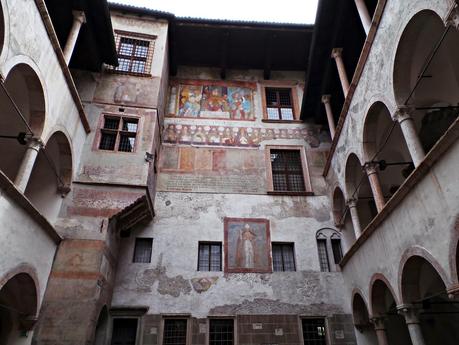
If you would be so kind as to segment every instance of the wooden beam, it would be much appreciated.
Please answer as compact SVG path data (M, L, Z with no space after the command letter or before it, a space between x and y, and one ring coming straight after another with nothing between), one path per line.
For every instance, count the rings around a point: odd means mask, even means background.
M272 55L274 42L278 36L274 33L270 33L265 35L265 55L264 74L264 78L265 80L269 80L271 76L272 59Z
M220 35L221 36L220 41L220 75L221 79L226 79L226 71L228 67L228 54L229 50L230 34L228 30L223 30Z

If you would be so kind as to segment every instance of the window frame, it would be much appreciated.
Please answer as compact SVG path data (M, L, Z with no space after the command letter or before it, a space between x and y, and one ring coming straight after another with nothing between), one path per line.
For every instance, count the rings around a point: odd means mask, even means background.
M120 30L114 30L115 41L117 54L117 58L130 59L129 70L127 71L116 69L119 68L114 66L110 66L106 69L112 73L119 74L130 75L142 77L152 77L151 71L153 63L155 49L155 45L157 37L156 35L150 35L136 32L132 32ZM141 57L135 57L135 55L126 55L122 56L119 54L123 38L126 39L132 39L132 40L148 42L148 48L147 53L145 58ZM145 67L143 72L138 72L132 71L132 63L134 60L139 61L145 61ZM133 54L134 54L135 50L133 50Z
M297 90L298 84L297 82L293 82L283 81L278 83L274 82L266 83L261 85L262 90L261 91L262 100L263 114L262 122L273 123L302 123L299 117L300 115L300 111L298 94ZM290 91L290 96L292 104L293 120L273 119L269 119L267 111L268 106L267 102L266 93L267 89L284 89Z
M134 246L133 253L132 263L139 264L150 264L151 262L153 251L153 238L151 237L136 237L134 242ZM136 261L136 251L138 243L139 240L149 240L151 244L150 250L150 254L149 261L147 262L140 261Z
M301 315L298 317L299 321L300 339L302 345L308 345L305 343L304 334L304 328L303 321L310 320L323 320L325 334L324 335L324 340L326 345L330 344L330 335L328 321L327 317L318 315L319 316L305 316Z
M106 153L128 154L132 154L137 152L139 146L138 142L142 137L142 133L141 129L142 123L142 117L137 115L130 114L120 113L103 112L100 117L96 135L94 141L93 150ZM104 133L111 133L115 134L115 142L113 150L101 149L100 146L102 139ZM125 151L119 150L120 142L122 135L135 138L135 142L132 151ZM122 131L123 119L130 120L137 120L137 125L136 132ZM118 119L119 121L117 129L112 129L104 128L106 118Z
M316 241L318 256L320 269L321 272L331 272L330 257L328 256L330 256L328 248L328 239L325 235L321 234L317 236ZM322 265L322 259L321 252L319 244L319 242L323 243L324 244L325 252L325 257L327 265L327 269L325 271Z
M267 194L272 195L310 196L314 196L310 179L310 175L307 163L306 155L304 146L296 145L267 145L265 148L265 157L267 168L267 185L268 189ZM300 152L301 163L304 181L305 191L280 191L274 190L272 169L271 158L271 150L291 150Z
M273 272L296 272L297 270L296 254L295 247L295 243L293 242L271 242L271 254L272 260ZM293 270L285 270L284 264L283 249L284 246L291 246L292 253L293 259ZM275 246L281 246L282 262L282 270L275 270L274 267L274 263L273 246L277 245Z
M162 314L162 316L160 326L160 335L158 340L158 344L162 345L166 345L164 343L165 327L167 319L168 320L186 320L187 325L186 328L186 335L185 344L187 345L191 344L191 335L192 337L191 331L192 321L190 315L191 314Z
M211 324L212 320L225 320L230 321L230 319L233 323L233 345L237 345L237 325L236 318L233 316L213 316L207 318L207 324L206 341L206 345L210 345L210 336Z
M316 236L317 256L319 264L320 272L327 272L331 273L336 272L340 272L341 270L340 264L336 262L335 257L333 245L333 241L339 241L340 249L341 256L344 257L344 253L342 245L343 241L342 237L338 231L332 228L322 228L316 232ZM325 242L325 246L328 266L328 270L326 271L322 269L320 251L319 245L319 241Z
M214 241L199 241L198 244L198 252L197 271L200 272L222 272L223 270L223 251L223 247L222 242ZM213 245L218 245L220 248L220 267L219 271L211 270L211 246ZM200 270L200 252L201 245L205 246L205 245L209 246L209 253L208 270Z

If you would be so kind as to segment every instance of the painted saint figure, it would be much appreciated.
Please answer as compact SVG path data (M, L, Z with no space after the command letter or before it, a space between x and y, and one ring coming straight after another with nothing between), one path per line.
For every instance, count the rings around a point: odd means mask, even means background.
M237 258L238 266L244 268L254 268L255 264L255 244L254 242L257 237L250 227L249 224L245 224L243 229L240 230L238 241L237 252Z

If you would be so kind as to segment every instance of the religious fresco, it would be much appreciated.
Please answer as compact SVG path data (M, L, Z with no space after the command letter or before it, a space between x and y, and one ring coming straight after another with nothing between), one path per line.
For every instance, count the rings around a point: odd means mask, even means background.
M285 139L303 139L312 147L318 147L320 144L320 133L318 128L293 128L289 129L283 128L267 128L245 127L212 126L202 125L192 125L166 124L163 134L163 142L173 144L185 144L217 146L254 147L259 147L261 142L266 140Z
M225 272L232 273L259 273L272 272L271 246L269 224L268 219L237 218L224 218Z
M253 101L253 92L255 87L216 85L210 83L199 85L196 83L174 85L171 89L168 111L168 117L201 118L235 120L255 120Z

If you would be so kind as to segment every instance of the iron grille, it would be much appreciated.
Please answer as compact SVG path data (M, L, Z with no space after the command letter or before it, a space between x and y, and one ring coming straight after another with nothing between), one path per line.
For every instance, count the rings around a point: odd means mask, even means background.
M326 239L317 239L318 251L320 267L321 271L325 272L329 272L330 270L328 255Z
M163 345L186 345L187 323L187 319L166 319L164 322L164 328Z
M101 129L101 136L98 149L105 150L115 151L116 149L121 152L133 152L135 148L136 138L138 126L138 119L110 116L104 116L104 123Z
M136 341L137 325L137 319L127 319L115 318L113 321L113 325L112 338L111 345L135 345Z
M291 93L291 89L286 89L266 88L266 93L267 113L268 119L273 120L294 120L293 104L292 99Z
M304 344L307 345L326 345L326 340L325 319L302 319L302 324Z
M305 186L303 174L301 158L299 150L270 150L272 171L273 187L275 191L284 191L301 192L305 191Z
M222 248L221 243L199 243L198 262L198 271L222 271L221 248Z
M276 271L295 271L294 247L293 243L289 243L279 244L273 243L272 246L273 270Z
M234 320L230 319L211 319L209 322L209 345L232 345L234 341Z
M133 262L136 263L150 263L151 261L152 249L152 245L153 239L151 238L136 238Z

